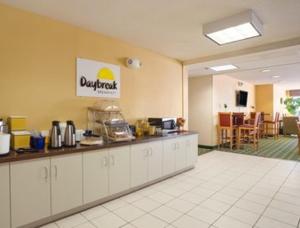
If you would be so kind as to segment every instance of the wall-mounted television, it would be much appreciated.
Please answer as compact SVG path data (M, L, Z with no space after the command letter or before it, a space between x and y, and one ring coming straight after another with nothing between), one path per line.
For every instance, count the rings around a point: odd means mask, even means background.
M248 93L249 92L245 91L239 90L241 91L236 91L236 106L241 107L247 107Z

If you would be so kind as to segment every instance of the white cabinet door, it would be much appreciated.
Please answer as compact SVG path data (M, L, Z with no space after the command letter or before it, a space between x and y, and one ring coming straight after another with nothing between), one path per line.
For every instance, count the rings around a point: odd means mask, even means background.
M163 141L163 175L167 175L172 173L175 172L175 156L177 139L168 139Z
M175 160L175 167L176 171L182 170L182 169L186 168L187 153L186 146L186 137L178 137L176 143Z
M108 180L108 150L105 149L96 151L88 152L84 152L83 155L83 198L84 204L92 202L100 199L104 197L108 196L109 192L108 185L109 181Z
M146 143L142 144L132 145L130 150L131 154L131 187L133 187L141 185L145 183L148 179L148 156L150 153L150 145L149 143Z
M35 221L51 215L50 202L50 161L49 157L44 159L40 159L17 162L11 163L11 205L12 227L18 227Z
M7 163L3 163L5 164L0 164L0 210L0 227L6 228L10 227L10 203L9 199L10 199L9 180L9 164Z
M193 135L185 137L186 138L186 142L187 158L187 166L194 166L196 164L198 156L198 135Z
M109 150L109 158L110 162L109 167L109 186L110 194L114 194L128 189L130 188L130 147L128 146L121 146L123 147L118 147L110 149Z
M148 162L148 180L151 181L160 178L162 175L162 165L163 149L163 145L162 141L158 141L156 142L151 142L150 145L150 150Z
M52 199L52 214L56 214L82 205L83 204L82 193L82 153L66 155L51 158L51 179L52 183L51 187Z

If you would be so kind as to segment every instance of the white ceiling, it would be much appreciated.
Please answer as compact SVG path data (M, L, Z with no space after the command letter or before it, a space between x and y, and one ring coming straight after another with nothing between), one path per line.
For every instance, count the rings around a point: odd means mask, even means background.
M278 66L277 66L266 68L271 70L272 71L263 73L261 69L256 69L248 71L238 72L229 74L225 74L227 75L234 78L252 83L253 84L275 84L279 85L284 88L289 89L300 89L300 63L295 64ZM276 75L281 77L277 78L272 77Z
M300 37L300 0L294 0L184 0L68 0L0 0L0 2L73 24L114 37L177 59L186 60L229 52L277 41L284 40L296 37ZM222 46L217 45L202 35L202 24L209 22L247 10L252 8L264 23L264 33L262 37L247 40Z
M300 44L295 46L254 53L246 55L237 56L193 64L188 65L189 76L193 77L214 74L214 75L221 74L225 74L232 77L255 84L277 84L288 89L300 89ZM227 64L232 64L238 67L238 69L229 71L217 72L207 68L213 66L224 65ZM265 69L269 69L271 72L261 72ZM280 78L274 78L271 76L280 76Z

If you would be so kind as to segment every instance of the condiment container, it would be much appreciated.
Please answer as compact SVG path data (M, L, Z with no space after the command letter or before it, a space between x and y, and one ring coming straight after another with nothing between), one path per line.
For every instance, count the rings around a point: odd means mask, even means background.
M156 134L156 127L154 126L150 126L149 129L149 135L152 136Z
M15 150L17 150L19 148L30 148L30 137L31 135L29 131L15 131L11 132L12 137L11 138L11 147Z
M39 136L31 136L30 141L31 147L38 150L44 149L45 145L45 137Z

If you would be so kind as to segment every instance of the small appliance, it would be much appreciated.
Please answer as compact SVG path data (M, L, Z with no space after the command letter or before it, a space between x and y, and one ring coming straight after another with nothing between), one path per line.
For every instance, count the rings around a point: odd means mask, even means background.
M50 147L53 148L61 148L62 146L62 138L61 131L59 125L59 121L52 121L52 126L50 138Z
M165 134L176 131L177 129L176 122L177 118L148 118L148 123L149 121L150 126L155 126L157 128L158 132L162 132L160 133Z

